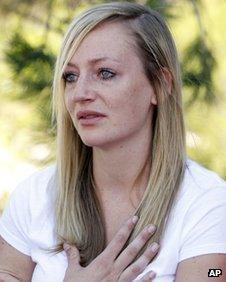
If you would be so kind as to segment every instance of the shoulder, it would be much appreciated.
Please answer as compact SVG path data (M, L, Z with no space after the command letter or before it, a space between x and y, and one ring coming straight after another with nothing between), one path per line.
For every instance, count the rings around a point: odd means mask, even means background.
M3 212L3 219L5 214L12 214L10 215L16 214L21 215L21 221L25 215L30 217L35 214L41 211L45 206L50 206L50 202L53 198L54 189L54 185L50 185L52 180L55 181L55 176L56 166L57 165L53 164L38 170L20 182L15 188L11 194L8 202Z
M226 231L225 227L226 217L226 184L224 180L220 178L217 174L207 169L192 161L188 161L187 172L186 170L184 182L182 186L182 192L178 204L177 211L178 215L181 219L180 241L181 243L180 260L190 257L210 253L226 253Z
M192 160L187 160L186 169L183 181L174 205L170 218L165 239L172 243L167 246L169 253L173 241L178 251L178 262L191 257L213 253L226 253L226 231L225 227L226 217L226 182L214 172L207 169Z
M52 164L50 165L45 167L41 169L39 169L30 175L18 184L21 185L25 185L31 183L37 185L42 185L47 186L44 184L48 183L48 182L54 174L56 170L56 164Z
M36 171L20 182L17 186L13 191L11 197L22 195L27 195L36 194L37 197L39 193L40 194L47 193L48 185L49 183L54 177L56 169L56 164L52 164Z
M223 214L226 210L226 182L221 178L214 172L207 169L192 160L188 160L186 164L186 169L183 181L177 197L175 201L175 212L180 214L186 222L189 216L189 222L194 222L194 219L199 219L205 215L210 217L210 211L221 211ZM222 219L226 220L226 215L221 214Z
M49 192L54 186L49 184L55 173L56 167L54 164L45 168L38 170L34 173L18 184L10 196L9 200L5 207L0 220L0 234L9 244L21 252L30 256L31 236L36 229L39 237L40 235L40 229L46 219L51 217L52 205L51 199Z
M214 185L221 186L225 186L225 182L226 183L222 178L220 178L218 174L202 166L196 162L190 159L188 159L186 163L186 172L185 177L191 181L192 181L201 189L207 189L212 186Z
M181 199L185 197L187 202L193 202L197 200L202 198L215 197L223 197L226 203L226 182L216 173L205 168L196 162L188 159L186 163L186 168L183 183L182 181L181 190L179 196Z

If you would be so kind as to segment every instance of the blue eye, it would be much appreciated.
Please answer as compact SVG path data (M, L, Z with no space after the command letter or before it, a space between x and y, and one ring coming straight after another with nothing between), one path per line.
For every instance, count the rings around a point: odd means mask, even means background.
M100 69L99 74L103 80L107 80L113 78L115 75L116 74L108 69Z
M102 68L98 71L98 76L100 76L102 80L108 80L114 77L115 75L115 73L108 69ZM67 83L72 83L77 82L78 78L78 75L76 73L70 72L66 72L63 74L63 78L66 84Z
M63 78L66 83L72 83L76 81L77 79L77 75L74 73L70 72L66 72L63 74Z

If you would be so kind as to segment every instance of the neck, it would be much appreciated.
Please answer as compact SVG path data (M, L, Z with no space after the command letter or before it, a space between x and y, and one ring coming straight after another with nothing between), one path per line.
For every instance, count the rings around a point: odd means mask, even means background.
M149 130L146 134L143 134L142 138L139 134L123 142L103 148L93 147L93 173L95 185L98 193L108 196L118 196L119 194L128 198L132 189L136 200L139 200L146 188L148 181L150 169L150 159L151 135Z

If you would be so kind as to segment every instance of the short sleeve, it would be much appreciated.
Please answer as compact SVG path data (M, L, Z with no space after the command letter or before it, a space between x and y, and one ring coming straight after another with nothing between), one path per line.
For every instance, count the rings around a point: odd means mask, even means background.
M179 261L192 257L205 254L216 253L226 253L226 186L223 186L211 189L210 189L198 197L190 207L188 210L184 219L184 225L182 230L179 254Z
M19 185L18 185L11 195L9 200L6 206L0 219L0 234L3 238L8 243L19 251L27 255L30 255L29 228L30 223L29 206L29 181L28 179Z

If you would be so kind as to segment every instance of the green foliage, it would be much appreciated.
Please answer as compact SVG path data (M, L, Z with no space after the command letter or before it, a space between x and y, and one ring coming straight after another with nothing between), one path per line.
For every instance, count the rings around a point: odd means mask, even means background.
M24 39L20 33L16 32L13 36L6 51L6 59L11 67L16 79L22 90L17 97L20 99L23 98L31 100L38 95L39 97L41 91L47 87L50 88L52 77L52 72L55 59L54 55L46 49L44 45L32 47L29 42ZM214 91L212 74L216 66L216 62L211 50L206 45L204 40L200 35L187 47L182 64L183 78L184 85L191 90L190 98L188 101L188 105L199 99L203 100L205 102L210 103L214 101ZM175 18L176 16L172 14L172 10L173 6L168 1L162 0L148 0L146 4L157 10L166 18ZM70 20L66 17L66 18L60 20L61 26L68 22ZM68 4L72 5L69 0Z
M51 129L51 110L50 106L51 96L51 88L53 73L53 69L55 60L55 56L43 46L33 46L27 41L23 37L20 33L16 32L11 39L8 45L8 47L5 53L6 61L11 68L14 79L19 86L17 91L11 96L11 99L22 100L35 105L36 113L39 117L39 122L36 128L37 129L45 130L50 137L55 135Z
M6 61L10 66L14 75L15 79L21 86L23 90L18 98L33 98L38 95L41 91L47 87L50 87L52 79L54 62L55 62L55 56L49 52L42 46L38 47L34 47L25 40L20 33L16 32L13 36L9 43L8 48L5 53Z
M173 12L173 4L166 0L147 0L145 4L151 8L159 12L164 18L168 19L175 18L175 14Z
M216 61L211 51L205 44L201 37L197 37L187 48L185 51L185 55L182 62L183 78L183 84L190 89L190 98L188 101L188 105L193 104L198 98L205 103L213 103L215 99L213 81L213 73L216 67Z
M195 101L199 100L205 103L209 104L213 103L215 99L214 92L213 73L215 69L216 65L216 61L214 57L213 53L211 49L207 47L205 39L202 33L203 28L201 24L200 14L198 9L202 7L202 1L192 1L197 19L197 23L200 24L200 32L197 36L195 40L192 41L185 51L181 69L182 69L182 75L183 85L188 88L189 88L190 92L189 98L186 105L188 107L192 105ZM162 0L149 0L145 3L152 8L156 10L161 14L168 20L176 20L180 15L176 14L173 5L170 1Z

